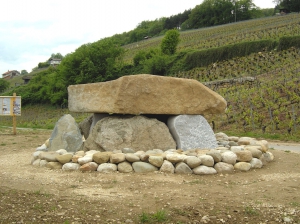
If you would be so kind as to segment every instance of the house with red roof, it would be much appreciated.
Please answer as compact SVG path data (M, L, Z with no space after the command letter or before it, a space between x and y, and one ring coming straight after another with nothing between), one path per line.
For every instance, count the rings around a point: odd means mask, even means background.
M12 79L14 77L22 75L19 73L21 72L19 72L16 70L12 70L10 71L9 69L8 71L2 74L2 78L7 80L8 79Z

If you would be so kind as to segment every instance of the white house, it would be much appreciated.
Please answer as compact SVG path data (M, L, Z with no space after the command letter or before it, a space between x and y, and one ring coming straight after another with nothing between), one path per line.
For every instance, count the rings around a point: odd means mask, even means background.
M48 61L49 64L53 66L59 65L61 63L61 59L55 58L50 58Z

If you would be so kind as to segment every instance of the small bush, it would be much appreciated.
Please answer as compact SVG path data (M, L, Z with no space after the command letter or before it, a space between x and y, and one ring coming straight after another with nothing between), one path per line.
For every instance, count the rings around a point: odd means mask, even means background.
M249 55L253 53L266 50L270 50L274 49L277 45L275 41L271 40L263 40L259 41L244 42L232 45L228 45L216 48L207 49L193 52L187 54L185 63L188 69L193 69L191 68L206 66L215 62L225 60L231 59L235 57L240 57Z
M300 36L284 36L286 37L281 37L279 41L278 49L279 51L286 50L292 47L300 48Z

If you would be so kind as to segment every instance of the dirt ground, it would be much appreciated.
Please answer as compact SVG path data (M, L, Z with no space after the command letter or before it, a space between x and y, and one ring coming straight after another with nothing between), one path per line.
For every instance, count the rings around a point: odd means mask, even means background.
M31 155L50 135L51 131L34 131L26 130L18 131L17 135L11 135L11 130L0 129L0 223L113 223L236 223L300 223L300 153L270 149L275 157L274 161L259 169L224 175L220 174L203 176L154 173L137 174L133 173L128 174L120 173L104 174L96 172L83 173L79 172L70 172L30 166Z

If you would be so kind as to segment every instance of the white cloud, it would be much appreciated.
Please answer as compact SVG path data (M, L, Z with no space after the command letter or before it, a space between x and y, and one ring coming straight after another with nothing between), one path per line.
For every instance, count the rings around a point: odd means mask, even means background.
M275 6L275 5L272 0L253 0L253 3L257 6L261 8L274 8Z
M0 74L8 70L19 70L26 69L29 73L39 62L46 61L52 53L60 53L64 55L72 52L81 45L120 33L132 30L141 22L147 20L154 20L163 17L168 17L182 12L187 9L194 8L197 4L201 4L202 0L189 0L185 1L167 0L106 0L53 0L49 1L27 0L12 0L8 1L1 1L0 5L1 9L0 18ZM256 3L261 7L262 0Z

